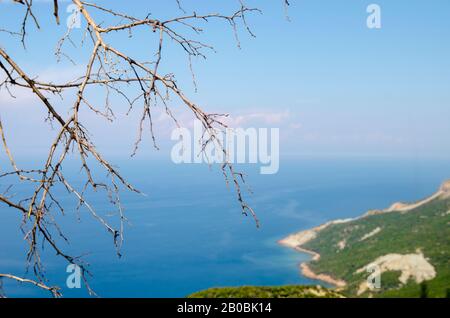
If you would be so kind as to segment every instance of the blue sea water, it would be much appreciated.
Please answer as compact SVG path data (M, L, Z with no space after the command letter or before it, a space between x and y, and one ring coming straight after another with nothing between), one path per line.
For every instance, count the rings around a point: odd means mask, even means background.
M81 210L79 221L76 213L70 209L58 220L71 243L61 245L75 256L87 253L84 257L90 264L90 270L93 275L88 281L100 297L183 297L193 292L211 287L249 285L320 284L301 276L297 265L310 257L278 245L276 241L291 233L315 226L331 219L353 217L375 208L384 208L397 201L414 201L432 194L444 180L450 178L450 162L441 160L366 158L337 158L308 159L282 158L279 173L274 175L260 175L256 166L240 167L249 174L248 183L254 193L247 198L261 220L261 229L256 229L253 219L241 215L232 188L227 188L217 168L208 169L206 165L176 165L164 162L119 161L123 173L147 196L122 191L122 200L129 223L125 228L125 239L121 258L117 257L110 236L85 210ZM0 272L24 276L26 246L19 228L21 219L17 211L0 206ZM43 259L49 284L65 286L67 265L46 246ZM19 297L39 297L48 295L33 287L4 280L4 290L7 295ZM92 202L100 213L108 215L110 207L103 202L100 194L92 196ZM87 297L86 289L73 289L63 288L65 297ZM66 193L60 192L61 201L69 200Z

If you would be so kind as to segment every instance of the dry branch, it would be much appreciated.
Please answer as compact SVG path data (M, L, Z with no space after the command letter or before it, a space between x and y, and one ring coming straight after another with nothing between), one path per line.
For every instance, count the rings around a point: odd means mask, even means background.
M163 61L163 50L167 42L175 43L187 56L190 65L192 57L205 57L206 51L213 50L212 45L189 38L188 33L202 34L201 22L214 20L223 21L230 25L238 42L237 31L240 24L252 35L245 16L260 10L247 7L242 0L238 0L239 8L229 15L219 13L201 14L187 14L179 0L176 3L182 15L166 20L147 17L138 18L110 9L98 4L77 0L73 0L86 24L85 48L89 42L92 48L83 76L72 81L57 83L41 81L26 73L8 53L6 48L0 45L0 71L6 76L0 84L0 89L19 87L31 91L48 114L48 122L57 125L57 133L54 140L50 145L45 163L39 169L25 170L19 168L7 142L7 134L0 120L0 133L3 145L12 167L12 171L3 173L0 178L16 176L22 181L34 185L34 190L29 197L16 200L6 193L0 194L0 202L18 211L23 217L24 234L29 246L27 257L28 265L32 267L37 280L31 280L7 274L0 274L3 277L34 285L50 292L56 297L60 296L59 288L46 286L43 282L45 277L38 244L40 238L51 247L58 256L81 267L84 281L90 293L94 294L87 281L88 270L86 265L80 258L69 255L63 251L55 237L65 237L54 220L55 214L64 214L64 208L55 192L57 185L64 187L78 202L78 208L83 207L111 234L119 256L122 243L125 218L119 196L120 187L139 193L97 149L84 126L80 111L83 107L108 120L115 120L108 102L109 91L115 92L128 102L129 112L141 105L141 115L138 124L138 135L134 145L133 155L139 150L145 127L149 127L153 145L157 148L152 116L152 110L155 104L161 103L175 125L179 125L171 110L172 99L176 98L201 122L205 131L202 150L211 142L218 142L217 133L225 126L217 114L208 114L188 98L177 84L172 74L160 74L160 66ZM107 33L128 32L138 28L157 34L156 50L153 61L141 61L122 51L107 41ZM120 225L116 228L108 223L87 200L86 192L103 190L117 209ZM231 162L224 162L222 169L226 181L233 184L243 215L251 214L259 226L255 212L244 200L241 185L245 182L243 173L236 172ZM31 20L35 28L40 28L38 18L33 11L33 0L13 0L23 6L24 14L19 32L0 30L19 37L25 48L28 25ZM64 162L71 155L78 156L85 178L83 189L78 189L68 180L63 169ZM57 109L47 95L51 93L61 95L65 92L75 92L75 101L68 116ZM105 102L105 111L100 111L97 105L90 101L86 91L101 88L108 92ZM109 183L97 181L93 173L92 161L99 165L109 177ZM70 29L57 44L57 56L65 55L62 51L65 42L70 41ZM54 0L52 10L56 23L60 23L58 0ZM107 16L110 24L96 22L95 16L100 13ZM129 93L131 87L135 92L134 96ZM224 154L226 149L220 145Z

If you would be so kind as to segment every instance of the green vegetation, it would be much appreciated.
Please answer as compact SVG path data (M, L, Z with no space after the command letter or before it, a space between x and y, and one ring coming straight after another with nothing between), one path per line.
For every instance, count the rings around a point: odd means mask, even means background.
M381 275L381 289L374 292L367 291L359 296L388 297L446 297L450 288L450 198L441 197L405 213L395 212L371 215L346 223L331 225L318 233L317 237L302 246L307 249L315 251L321 255L319 260L310 262L310 267L316 274L328 274L336 278L346 281L347 285L341 292L348 296L356 296L361 283L365 281L369 274L364 271L360 273L355 272L382 256L389 254L412 254L421 252L429 263L434 267L436 274L434 278L421 284L416 283L414 279L410 279L403 285L398 279L401 272L387 271ZM379 228L372 236L362 239L377 228ZM342 242L346 243L342 249Z
M298 286L292 285L290 286L267 287L244 286L240 287L212 288L189 295L188 298L338 298L343 296L336 292L320 286Z
M296 286L262 287L247 286L231 288L214 288L192 294L190 298L272 298L363 297L419 297L423 298L434 297L450 297L450 181L441 188L441 192L412 209L403 212L397 211L375 213L344 223L334 223L317 232L317 236L300 247L319 253L320 258L309 263L309 268L316 274L324 274L346 282L346 286L333 290L318 286ZM365 289L367 279L370 274L365 267L376 260L384 264L380 276L381 287L375 290ZM401 208L406 206L396 205Z

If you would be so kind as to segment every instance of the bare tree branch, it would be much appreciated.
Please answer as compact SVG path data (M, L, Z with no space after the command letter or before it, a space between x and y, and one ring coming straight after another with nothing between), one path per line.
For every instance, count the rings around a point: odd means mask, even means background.
M55 286L50 287L44 284L43 283L28 279L8 274L1 274L0 272L0 280L3 278L9 279L17 281L21 283L24 283L31 284L40 288L44 290L49 291L54 298L58 298L62 296L63 295L59 292L60 288Z
M0 73L4 73L4 79L0 81L0 89L5 89L12 95L10 88L28 89L36 98L48 114L47 121L57 126L56 135L49 147L45 162L40 168L31 170L21 169L17 164L7 141L7 134L0 119L0 135L3 147L9 159L13 171L1 173L0 178L18 177L22 181L33 185L32 194L17 200L6 191L0 195L0 202L18 211L23 217L23 231L28 244L27 262L32 268L37 280L31 280L1 273L1 277L32 284L50 292L57 298L61 295L57 287L48 287L43 282L45 277L38 244L40 238L53 249L55 253L70 263L77 264L82 270L83 279L90 293L95 294L89 286L87 278L90 274L86 263L79 257L72 256L63 251L55 237L66 239L55 220L55 215L64 213L64 207L58 198L57 189L63 187L78 203L78 208L83 208L110 233L120 257L125 219L119 195L120 190L124 188L136 193L140 193L97 149L86 128L80 110L85 109L109 121L114 121L114 114L109 104L109 93L113 92L124 98L128 107L127 114L139 107L140 117L137 127L138 132L132 155L136 154L143 139L145 126L149 128L153 146L157 149L152 113L155 105L161 104L176 126L180 126L172 111L171 104L175 98L202 123L205 132L201 140L203 152L209 143L217 143L227 158L225 147L219 143L218 133L227 126L221 121L223 116L206 112L189 98L178 85L173 74L161 74L161 65L164 60L163 52L167 42L175 43L187 56L189 67L192 72L191 58L196 57L206 57L206 52L215 49L211 45L192 38L188 34L193 33L199 35L203 32L201 24L210 21L223 21L231 27L239 47L238 27L242 26L252 37L252 32L246 20L248 14L261 12L256 8L248 8L242 0L238 0L238 9L230 14L215 13L201 14L188 14L179 0L175 0L181 15L163 20L148 17L138 18L100 5L79 0L72 0L86 24L86 36L83 40L84 47L90 47L90 55L86 62L84 75L71 81L55 83L40 80L25 72L9 54L5 47L0 46ZM138 28L155 36L156 51L152 61L139 60L108 42L107 35L120 32L129 33ZM243 215L251 215L259 227L255 211L244 200L242 186L245 182L244 174L236 171L228 158L221 168L227 184L232 183ZM86 195L87 191L103 191L117 210L119 221L117 228L107 222L88 200ZM24 47L27 35L27 29L30 19L36 28L40 28L38 18L34 13L33 0L13 0L23 6L24 14L19 32L0 30L19 37ZM71 182L62 167L70 156L77 156L85 178L84 186L80 189ZM62 97L64 93L75 93L75 100L68 115L59 110L48 96L53 93ZM104 110L91 100L87 92L102 89L106 91ZM62 51L66 41L72 43L70 28L58 43L56 54L73 60ZM100 167L110 179L106 182L97 179L93 172ZM60 24L58 0L54 0L52 11L56 24ZM95 18L99 13L107 17L100 23ZM285 6L290 4L284 0Z

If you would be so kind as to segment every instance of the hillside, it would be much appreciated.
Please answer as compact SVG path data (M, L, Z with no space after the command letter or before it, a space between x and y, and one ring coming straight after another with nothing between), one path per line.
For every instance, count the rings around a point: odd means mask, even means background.
M247 286L237 287L213 288L198 292L187 297L191 298L340 298L342 295L332 290L330 290L320 286L293 286L265 287Z
M324 281L336 286L339 291L348 296L371 297L418 297L425 288L429 297L446 297L450 293L450 180L442 185L438 192L429 198L412 204L396 203L387 209L371 211L356 219L332 221L313 229L294 234L280 241L279 243L313 255L312 260L301 265L302 273L306 276ZM373 290L366 282L372 265L376 265L381 274L381 287Z

